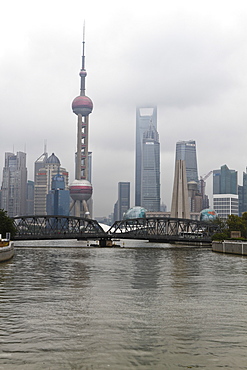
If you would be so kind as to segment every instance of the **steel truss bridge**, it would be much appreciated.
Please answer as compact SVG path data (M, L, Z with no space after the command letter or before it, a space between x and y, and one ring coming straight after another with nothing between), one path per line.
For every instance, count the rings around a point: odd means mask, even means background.
M121 240L122 238L137 239L145 239L154 242L170 242L168 243L186 242L190 241L195 243L199 242L206 243L211 243L211 239L213 234L218 231L218 227L214 224L196 220L161 217L156 217L152 218L117 221L109 229L108 233L114 235L114 237L118 236Z
M105 237L105 232L96 220L89 219L70 216L48 216L36 215L34 216L23 216L21 217L17 216L13 218L16 231L14 238L14 240L35 240L58 239L91 239Z
M100 240L100 245L110 245L109 242L113 239L137 239L148 240L154 242L183 243L211 243L211 238L214 233L218 231L218 226L211 223L203 222L195 220L160 217L148 218L144 219L142 218L116 221L106 233L96 220L68 216L24 216L22 217L14 217L14 223L17 231L14 240L42 240L57 239Z

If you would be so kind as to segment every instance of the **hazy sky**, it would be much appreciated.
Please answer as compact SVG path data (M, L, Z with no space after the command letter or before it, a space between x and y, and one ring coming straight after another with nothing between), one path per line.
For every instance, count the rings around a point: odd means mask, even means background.
M38 2L13 0L2 4L0 27L1 40L0 57L0 100L1 104L0 115L1 148L0 153L0 182L4 163L4 153L8 151L27 151L28 179L33 180L34 161L42 154L46 139L48 154L54 152L70 174L70 183L74 178L74 155L76 148L77 117L72 113L71 102L79 93L79 72L81 64L81 47L84 19L86 23L86 67L88 74L86 81L86 94L94 101L94 109L90 117L89 148L93 153L94 216L110 215L117 197L117 185L119 181L131 181L132 205L134 205L135 135L135 105L157 104L158 110L158 127L161 149L161 199L170 208L174 171L175 144L178 140L196 139L199 175L204 175L224 164L231 168L239 171L239 183L242 184L242 174L247 164L247 0L223 1L199 0L147 1L77 1L63 2L54 0ZM209 190L212 182L212 176L206 183Z

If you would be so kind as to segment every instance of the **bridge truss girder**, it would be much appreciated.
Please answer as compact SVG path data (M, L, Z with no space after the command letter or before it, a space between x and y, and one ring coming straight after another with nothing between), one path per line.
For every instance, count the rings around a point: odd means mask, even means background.
M132 219L117 221L113 224L108 232L109 234L123 238L141 238L149 240L155 240L160 241L165 240L170 241L189 240L210 241L212 236L216 231L218 227L213 224L196 220L174 218L162 217L152 217L154 218Z
M30 216L14 217L14 224L16 229L15 240L22 239L54 239L54 237L58 238L74 238L87 239L92 238L96 235L98 236L102 235L103 236L106 234L96 220L84 218L69 216L40 216Z

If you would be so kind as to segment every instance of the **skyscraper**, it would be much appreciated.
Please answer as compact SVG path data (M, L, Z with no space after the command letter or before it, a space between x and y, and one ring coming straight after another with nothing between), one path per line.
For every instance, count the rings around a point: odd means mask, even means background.
M246 167L246 172L243 172L243 185L238 187L239 205L239 216L240 216L245 212L247 212L247 169Z
M237 216L239 212L238 208L239 206L238 197L237 172L234 170L230 170L226 165L222 165L220 170L213 170L213 207L216 212L220 218L226 219L228 215L232 214Z
M175 161L180 160L184 160L186 169L187 182L194 181L198 183L198 177L197 162L196 147L196 143L193 139L188 141L180 141L176 143L176 157Z
M35 162L34 165L34 183L36 183L37 182L36 177L38 173L40 168L44 168L46 163L46 161L48 157L48 152L47 154L46 149L45 147L44 153L41 154Z
M237 194L237 188L238 190L237 181L237 171L229 169L227 165L223 165L219 170L214 170L213 173L213 194Z
M123 218L124 213L126 213L130 207L130 182L119 182L118 185L118 216L117 220L122 220Z
M17 152L17 154L7 152L5 155L5 165L3 170L2 191L2 208L7 211L9 217L13 217L18 215L22 216L26 214L27 187L27 178L26 157L26 153L21 152Z
M34 181L28 180L27 185L27 202L26 215L34 215Z
M65 181L64 176L59 173L57 173L52 179L51 189L47 195L46 201L47 199L46 210L48 215L52 215L67 216L69 215L70 201L70 197L69 190L65 190Z
M60 160L57 158L53 152L52 155L47 158L42 167L39 168L37 173L35 173L34 197L34 211L35 215L46 215L46 197L48 193L52 190L52 178L59 173L64 177L65 183L65 189L68 190L68 173L65 168L60 168Z
M160 211L160 151L159 136L157 130L157 106L146 106L144 107L137 107L136 112L136 157L135 180L135 205L144 207L149 211Z
M193 139L188 141L180 141L176 143L176 157L175 161L179 160L183 160L185 163L186 175L188 187L189 204L190 208L190 212L195 212L197 213L201 211L203 207L203 198L206 198L204 194L201 193L201 185L198 178L197 160L196 147L196 143Z

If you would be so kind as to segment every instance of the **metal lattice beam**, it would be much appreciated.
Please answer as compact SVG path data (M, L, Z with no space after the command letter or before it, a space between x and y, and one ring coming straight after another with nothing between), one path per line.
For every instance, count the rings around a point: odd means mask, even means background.
M16 232L15 239L34 239L57 238L88 238L96 236L102 236L106 235L106 234L97 221L94 220L76 217L56 216L41 216L32 216L14 217L14 224L16 228Z

